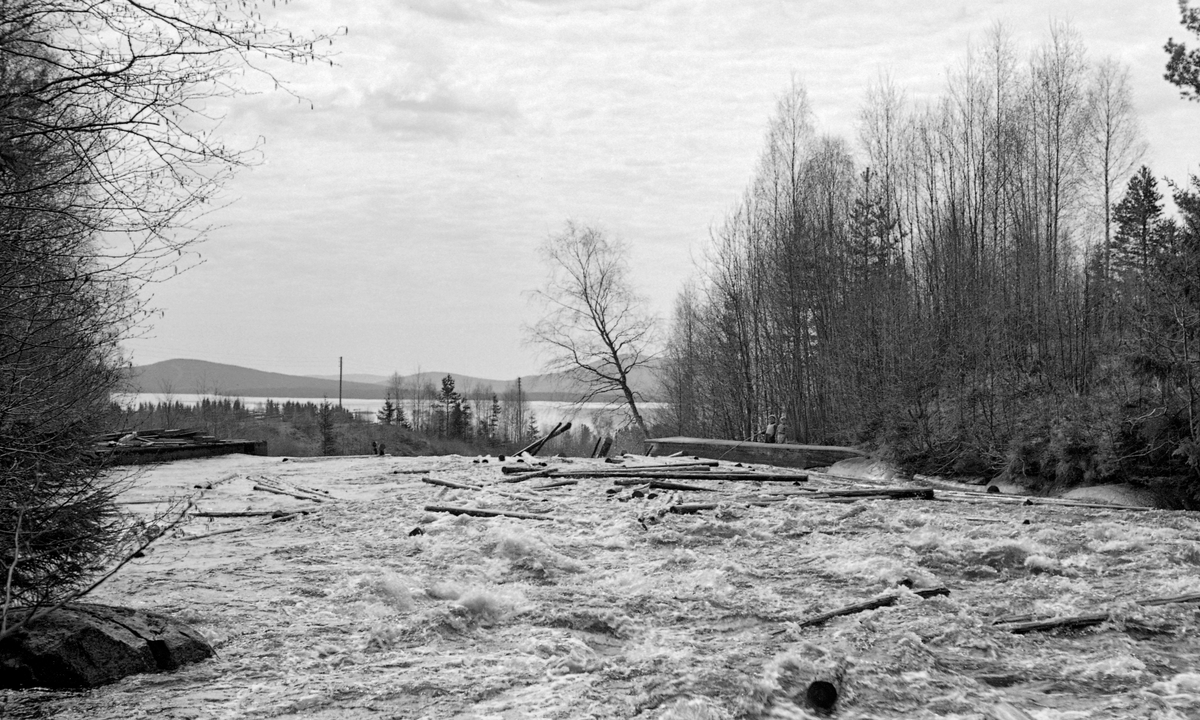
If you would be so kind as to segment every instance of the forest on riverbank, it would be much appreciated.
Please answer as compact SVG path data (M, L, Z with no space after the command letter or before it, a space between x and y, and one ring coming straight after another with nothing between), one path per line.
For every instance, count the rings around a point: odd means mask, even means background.
M940 98L915 102L887 78L869 89L861 112L857 142L820 134L804 88L796 84L779 100L753 180L712 237L694 280L678 295L666 356L671 433L740 439L752 435L768 413L781 414L798 442L862 445L920 472L1035 478L1040 486L1136 478L1181 489L1183 504L1200 500L1200 203L1200 179L1165 181L1141 164L1143 148L1127 70L1113 59L1092 59L1071 27L1056 24L1041 44L1026 51L999 27L954 67Z

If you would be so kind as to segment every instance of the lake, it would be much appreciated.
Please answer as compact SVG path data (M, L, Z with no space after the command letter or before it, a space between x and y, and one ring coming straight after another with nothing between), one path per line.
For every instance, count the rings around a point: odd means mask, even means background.
M608 403L594 402L580 404L560 401L526 401L524 405L527 412L533 412L540 426L547 429L562 421L582 422L593 427L609 423L618 426L624 424L620 411L611 410ZM170 396L170 401L193 407L204 399L220 401L237 399L250 409L264 409L268 399L280 404L287 402L322 404L327 398L281 398L218 396L205 394L175 393ZM384 404L384 399L368 399L348 398L342 400L342 406L364 419L375 420L376 414ZM114 401L126 406L165 403L169 397L160 393L127 393L114 396ZM646 402L638 405L643 414L651 414L665 404L658 402ZM404 402L406 413L411 414L413 404L410 399ZM336 404L336 398L329 401Z

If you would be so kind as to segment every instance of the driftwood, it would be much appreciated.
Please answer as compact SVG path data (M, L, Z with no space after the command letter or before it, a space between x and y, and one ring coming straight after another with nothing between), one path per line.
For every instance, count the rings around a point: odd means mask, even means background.
M542 471L547 477L566 478L585 478L590 477L611 478L642 478L675 480L688 479L778 482L804 482L808 479L807 475L799 473L774 473L743 471L716 471L689 469L675 471L665 470L642 470L627 467L563 470L556 468L548 468ZM523 468L504 466L501 471L505 474L513 474L522 473ZM524 477L534 477L539 476L528 472Z
M481 486L460 483L444 480L425 477L420 479L423 483L433 485L442 486L455 489L474 490L481 490L485 489Z
M573 480L563 480L556 482L530 488L532 490L545 490L568 486L578 485L579 481L571 479Z
M1016 634L1065 628L1080 628L1098 625L1110 620L1110 613L1094 613L1082 615L1038 620L1033 620L1031 615L1009 616L1001 617L993 621L993 625L1003 625L1002 629ZM1139 599L1134 601L1137 605L1148 606L1158 606L1170 604L1193 603L1200 603L1200 593L1177 596Z
M276 517L258 524L216 531L199 535L183 537L181 540L186 541L191 541L229 533L239 532L252 527L257 527L265 525L290 520L299 517L309 511L303 511L301 512L294 512L284 515Z
M307 500L318 502L323 502L328 499L319 496L309 495L303 495L278 488L259 484L254 484L253 489L255 490L293 497L298 499Z
M430 505L425 505L424 510L428 512L444 512L456 515L465 515L479 517L509 517L521 519L544 520L554 520L559 518L550 516L510 511L501 511L461 507Z
M528 453L532 455L536 454L536 449L558 430L561 426L561 422L556 424L549 435L536 438L530 443L513 454L519 456Z
M525 447L517 451L515 455L520 455L526 453L532 455L536 455L542 448L545 444L555 437L570 430L573 423L569 422L564 424L560 422L545 436L536 440Z
M780 499L762 498L764 499L736 500L732 500L721 503L683 503L674 505L669 508L669 512L677 514L691 514L702 511L713 510L722 505L747 505L757 507L768 507L784 501Z
M709 468L718 467L721 463L716 460L685 460L687 461L672 463L662 463L642 465L621 465L618 469L623 469L633 471L646 471L663 470L686 469L701 470Z
M558 436L567 432L572 428L572 423L568 421L564 424L557 426L540 443L539 442L531 453L535 455L551 440Z
M893 605L903 595L899 591L878 596L874 598L845 606L823 613L805 618L798 623L800 627L809 627L822 624L833 618ZM924 598L949 595L950 591L945 586L936 588L916 589L910 592Z
M869 488L871 489L835 490L818 491L810 493L799 493L792 495L806 498L817 499L926 499L930 500L935 499L934 489L930 488Z
M1131 511L1140 512L1155 510L1153 507L1090 502L1034 496L998 493L992 493L962 490L941 491L939 496L946 499L965 502L992 503L1032 506L1055 506L1086 509Z
M491 487L467 484L444 480L429 478L420 478L423 483L454 489L481 491L488 491L507 498L526 501L536 499L530 496L513 493L504 492Z
M261 510L259 511L195 511L188 514L194 517L209 517L213 518L236 517L248 517L271 516L282 511L279 510ZM314 508L305 508L283 511L289 514L306 514L316 509Z
M648 485L651 489L664 490L692 491L707 492L720 492L720 491L710 488L689 485L662 480L650 480L648 483L645 479L635 478L616 479L615 484L622 486L631 486Z
M513 475L500 481L504 483L514 483L541 477L548 477L555 473L556 468L546 468L541 470ZM501 470L506 470L510 466L506 466Z

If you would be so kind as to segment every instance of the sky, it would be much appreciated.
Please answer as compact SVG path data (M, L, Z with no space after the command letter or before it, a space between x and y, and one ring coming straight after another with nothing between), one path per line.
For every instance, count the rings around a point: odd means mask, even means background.
M632 283L665 322L678 290L694 272L710 236L748 187L776 101L795 82L806 87L819 131L853 140L867 88L886 74L914 103L935 99L972 44L981 47L994 24L1003 23L1019 46L1030 50L1047 37L1052 21L1069 21L1094 59L1110 56L1130 66L1134 100L1149 148L1144 159L1157 175L1183 180L1200 170L1200 103L1187 102L1162 78L1166 38L1187 39L1175 0L354 0L295 0L275 12L274 19L292 29L348 30L333 46L335 66L282 67L276 72L295 91L253 94L226 103L221 134L232 145L262 142L261 163L243 170L225 187L224 206L205 219L216 226L198 250L204 262L153 289L154 321L125 346L134 364L192 358L301 375L336 375L340 356L346 373L386 374L434 370L503 380L540 371L544 360L522 333L541 312L529 295L547 275L536 248L570 221L593 225L629 243Z

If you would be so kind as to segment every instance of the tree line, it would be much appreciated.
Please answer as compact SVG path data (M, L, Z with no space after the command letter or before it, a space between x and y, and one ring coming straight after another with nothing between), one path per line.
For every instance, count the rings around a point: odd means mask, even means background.
M752 182L713 235L696 276L677 297L666 355L669 424L682 435L750 438L768 413L783 414L799 442L869 445L922 472L1007 473L1075 481L1112 477L1134 469L1157 475L1196 475L1200 464L1197 384L1200 360L1200 180L1167 184L1177 215L1169 217L1153 171L1139 165L1145 147L1134 112L1128 71L1113 59L1091 60L1071 27L1055 23L1043 43L1023 52L1001 26L954 68L940 97L916 103L887 78L871 86L861 111L856 144L818 132L804 87L795 84L778 102Z
M473 387L465 393L459 393L453 375L442 377L439 388L432 383L405 383L397 373L388 383L385 402L373 417L345 409L325 399L322 403L267 399L264 403L249 403L235 397L204 397L194 403L184 403L165 395L159 402L141 402L135 405L110 404L104 426L106 432L156 428L195 428L219 437L267 441L271 455L294 456L367 454L377 448L395 455L474 454L501 454L513 452L546 433L518 384L498 395L488 386ZM619 450L640 450L640 436L635 438L615 427L610 418L599 416L590 424L575 422L572 429L546 444L543 454L587 456L594 452L598 437L614 436Z

